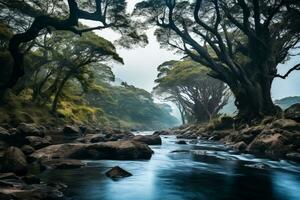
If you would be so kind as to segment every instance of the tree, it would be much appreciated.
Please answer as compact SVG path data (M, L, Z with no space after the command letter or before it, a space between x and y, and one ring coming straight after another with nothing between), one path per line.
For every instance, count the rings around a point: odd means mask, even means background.
M177 0L144 0L136 5L134 14L146 17L145 23L158 26L156 32L156 36L163 46L171 47L183 52L195 61L209 68L211 71L209 75L226 83L230 88L235 97L235 103L239 111L238 118L248 121L267 115L273 115L277 113L279 109L272 103L270 88L275 77L285 77L277 74L277 68L278 64L284 62L291 56L290 50L296 47L299 41L299 30L293 26L299 24L299 20L294 20L299 16L300 2L296 0L277 0L273 1L253 0L208 0L204 1L198 0L193 1ZM300 66L296 66L290 70L299 70Z
M62 66L56 76L55 81L55 92L54 99L52 105L52 112L55 113L57 109L59 98L68 80L75 78L80 84L84 90L88 89L93 83L93 73L92 66L94 68L98 67L106 69L107 67L101 64L100 62L108 61L110 58L118 62L123 63L123 61L116 52L116 50L112 43L98 36L91 32L89 32L80 37L76 36L67 33L61 34L57 34L56 37L52 37L52 43L55 43L52 54L59 57L59 61L58 65Z
M194 120L201 122L210 120L218 115L218 113L228 101L228 92L224 83L218 80L212 78L206 75L209 71L207 68L196 62L189 60L184 60L182 61L167 61L158 67L159 72L158 77L155 81L157 85L154 89L155 93L165 95L165 99L173 101L178 107L181 113L182 121L185 122L185 117L189 121Z
M121 41L122 45L127 46L141 42L147 42L146 36L138 33L136 26L129 18L129 16L126 12L126 0L97 0L93 1L87 0L69 0L65 1L55 0L48 0L43 3L32 0L26 1L18 0L14 1L6 0L1 0L0 5L2 18L7 19L12 19L15 17L11 17L11 12L20 14L19 15L23 15L32 20L32 22L26 30L14 34L10 40L9 45L9 50L13 59L13 70L9 81L5 84L1 85L1 89L11 88L15 85L19 78L23 76L24 72L23 60L24 54L21 49L20 45L31 41L40 36L42 30L45 30L51 33L54 30L63 30L72 32L80 35L86 32L108 28L118 31L122 34ZM79 19L84 20L91 20L100 22L101 25L95 27L83 28L80 26ZM19 18L12 21L17 21L21 19ZM14 27L17 23L12 23Z

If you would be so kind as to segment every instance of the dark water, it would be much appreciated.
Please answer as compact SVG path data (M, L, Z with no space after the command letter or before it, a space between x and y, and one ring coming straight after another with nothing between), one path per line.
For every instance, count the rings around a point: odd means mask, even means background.
M61 181L69 186L65 193L70 199L83 200L196 200L207 200L233 199L242 200L247 199L252 200L267 199L282 200L300 200L300 165L292 162L282 161L274 161L255 157L251 155L234 153L227 150L224 146L213 143L200 141L196 144L181 145L175 144L176 138L172 136L165 138L164 136L162 146L150 146L155 152L150 161L87 161L87 167L79 169L69 170L59 170L47 171L42 174L42 178L46 181ZM104 174L107 170L117 164L133 174L133 176L116 181L107 178ZM264 169L251 168L252 164L262 163L268 168ZM184 152L170 153L174 150L196 150L191 152ZM201 155L201 150L206 150L206 156Z

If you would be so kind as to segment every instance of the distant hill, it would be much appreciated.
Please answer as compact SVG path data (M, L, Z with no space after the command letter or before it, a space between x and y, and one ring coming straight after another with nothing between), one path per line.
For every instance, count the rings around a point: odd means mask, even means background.
M279 106L283 109L285 109L296 103L300 103L300 96L295 96L291 97L286 97L281 99L275 100L274 99L274 103ZM228 115L234 115L234 112L236 112L236 108L234 104L234 98L232 95L229 99L228 104L224 106L224 108L219 112Z
M285 109L296 103L300 103L300 96L295 96L293 97L287 97L277 100L274 101L275 104L279 106L283 109Z

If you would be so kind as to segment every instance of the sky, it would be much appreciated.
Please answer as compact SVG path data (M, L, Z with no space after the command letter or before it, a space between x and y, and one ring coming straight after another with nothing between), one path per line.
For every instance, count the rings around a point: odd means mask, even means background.
M125 65L121 65L113 64L113 71L117 77L124 81L137 87L142 88L150 92L155 85L154 81L156 77L157 73L156 67L165 61L176 59L180 59L182 55L161 48L154 35L153 34L154 30L148 30L147 32L149 43L146 47L142 48L141 47L132 49L122 49L121 47L117 47L117 51L124 60ZM273 99L278 99L283 98L289 96L300 96L300 71L294 71L288 78L284 80L277 78L274 81L272 88L272 95ZM291 67L300 62L300 54L286 63L280 65L278 69L279 73L283 74ZM108 30L99 32L98 30L98 34L107 39L113 41L118 38L118 35ZM128 10L130 13L133 9L135 4L141 0L128 0ZM84 22L88 25L97 26L96 22L87 21L89 22Z

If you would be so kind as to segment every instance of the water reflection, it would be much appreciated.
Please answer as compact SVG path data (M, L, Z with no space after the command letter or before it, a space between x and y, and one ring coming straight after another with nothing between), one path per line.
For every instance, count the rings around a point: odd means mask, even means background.
M257 158L251 155L241 155L227 150L224 146L214 143L204 142L194 145L181 145L175 144L176 138L174 137L163 138L163 146L152 146L155 153L151 160L147 161L87 161L88 167L80 169L68 170L58 170L48 171L42 174L43 179L49 181L54 181L59 180L67 184L69 187L65 194L73 199L84 200L158 200L162 199L171 200L194 200L208 199L216 200L235 199L239 200L244 199L254 200L265 199L283 200L300 199L300 166L294 163L290 163L285 161L272 161L261 158ZM103 172L116 165L118 165L132 173L133 176L117 181L113 181L106 177ZM257 169L245 166L250 163L263 163L270 168L264 169ZM169 153L175 150L193 150L190 152ZM205 151L205 154L198 154L193 151Z

